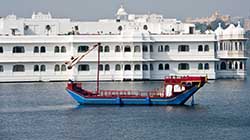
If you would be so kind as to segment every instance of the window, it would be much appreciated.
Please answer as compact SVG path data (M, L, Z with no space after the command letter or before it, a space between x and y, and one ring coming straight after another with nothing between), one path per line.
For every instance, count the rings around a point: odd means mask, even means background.
M22 46L16 46L14 47L13 48L13 53L24 53L25 51L24 47Z
M143 49L142 47L143 51L144 52L148 52L148 46L147 45L143 45Z
M3 48L4 47L0 46L0 53L3 53Z
M153 64L150 64L150 70L153 71L154 69Z
M231 70L233 66L231 60L229 63L229 67L227 67Z
M103 52L103 46L99 46L99 51L102 52Z
M33 53L34 52L35 53L39 53L39 48L40 47L36 46L35 45Z
M54 70L55 72L60 71L60 67L57 63L54 68Z
M89 65L87 64L80 64L78 67L78 71L89 71L90 69L89 70Z
M99 66L99 71L103 71L103 65L101 63Z
M238 64L239 63L235 62L235 69L238 69Z
M109 46L105 46L104 51L105 52L109 52L110 51Z
M158 69L159 70L163 70L163 64L159 64Z
M148 30L148 26L146 25L144 25L143 28L144 30Z
M169 64L165 64L165 70L169 70L170 68Z
M136 45L135 47L134 45L134 52L140 52L140 46Z
M153 45L150 45L150 52L153 52Z
M206 71L207 70L209 69L209 64L207 63L206 62L204 67Z
M63 46L61 48L61 53L66 53L66 48L67 47Z
M131 65L127 64L126 64L124 68L125 71L131 70Z
M200 45L198 47L198 52L202 52L203 51L203 47L204 46Z
M120 52L121 50L120 51L120 46L118 44L115 48L115 52Z
M166 51L164 52L169 52L170 48L169 50L169 45L165 45L164 50Z
M40 67L40 71L44 71L42 72L46 71L46 66L45 65L41 65Z
M34 72L38 72L39 70L39 65L34 65Z
M59 53L59 47L57 46L55 46L54 51L55 53Z
M84 45L82 46L78 46L78 52L82 53L83 52L87 52L89 49L89 47Z
M147 64L143 64L143 71L148 71L148 65Z
M121 69L121 65L120 64L116 64L115 69L116 71L120 71Z
M189 45L179 45L178 47L178 51L181 52L189 52Z
M203 70L203 65L204 64L200 63L198 65L198 70Z
M220 42L220 50L223 50L223 44L224 43Z
M13 68L13 72L24 72L25 70L25 69L24 65L14 65Z
M163 45L159 45L161 46L158 46L158 52L163 52Z
M239 50L242 51L242 42L240 42L239 45Z
M140 64L136 64L134 68L135 71L140 71Z
M131 50L130 46L126 45L128 46L125 46L124 51L125 52L131 52Z
M205 45L204 51L207 51L208 53L209 49L209 45Z
M40 51L41 53L45 53L46 51L46 47L45 46L41 46Z
M243 64L244 63L240 62L240 69L243 69ZM1 70L0 69L0 71L1 71Z
M66 71L66 65L62 64L64 65L61 65L61 71Z
M110 69L110 68L109 64L106 64L105 67L105 71L109 71Z
M220 67L221 70L226 70L226 63L225 62L221 62Z
M0 72L3 72L4 70L3 66L1 64L0 66Z
M189 64L187 63L181 63L178 65L178 69L181 70L189 70Z

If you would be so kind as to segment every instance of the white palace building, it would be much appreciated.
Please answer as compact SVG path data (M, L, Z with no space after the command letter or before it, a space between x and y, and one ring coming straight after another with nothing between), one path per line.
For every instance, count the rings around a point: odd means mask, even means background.
M77 56L84 53L99 41L102 46L100 52L101 57L100 74L100 80L157 80L162 79L166 76L170 76L175 75L179 76L190 75L203 76L207 75L209 79L228 78L246 78L246 64L247 58L245 54L245 45L244 30L239 24L236 26L232 24L228 28L222 29L220 25L215 31L208 30L204 35L196 30L194 24L183 23L175 19L165 19L162 15L154 14L138 15L132 14L128 14L122 6L117 11L115 19L102 19L98 21L72 21L66 18L52 18L51 14L33 13L32 18L18 18L14 14L0 19L0 82L37 81L66 81L69 77L68 71L64 62L73 56ZM97 48L74 67L73 72L74 79L78 81L91 81L96 79L97 63Z

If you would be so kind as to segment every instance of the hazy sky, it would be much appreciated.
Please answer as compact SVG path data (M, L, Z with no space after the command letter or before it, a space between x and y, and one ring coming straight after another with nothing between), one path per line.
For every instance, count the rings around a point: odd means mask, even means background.
M1 0L0 9L0 16L4 17L5 16L12 13L16 14L19 17L30 17L33 11L51 12L52 16L57 17L67 17L71 18L75 20L96 20L102 18L113 18L117 10L122 2L128 13L146 14L144 13L155 13L162 14L166 17L175 17L179 19L184 19L187 17L196 17L209 16L213 11L217 10L223 14L228 14L234 16L239 16L246 17L250 16L250 0Z

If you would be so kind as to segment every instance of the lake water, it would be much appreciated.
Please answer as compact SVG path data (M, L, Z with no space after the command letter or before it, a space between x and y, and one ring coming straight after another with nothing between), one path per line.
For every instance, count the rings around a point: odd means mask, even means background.
M55 83L0 83L0 140L73 140L77 139L86 140L155 140L163 139L161 140L204 139L219 140L223 139L230 140L248 140L250 137L250 77L245 80L221 80L211 81L200 90L195 97L195 105L190 107L190 101L187 102L186 106L80 106L66 93L65 88L66 83L61 82ZM157 81L148 81L146 82L108 82L100 84L103 89L129 89L152 89L161 86L161 82ZM95 83L82 83L87 89L95 89Z

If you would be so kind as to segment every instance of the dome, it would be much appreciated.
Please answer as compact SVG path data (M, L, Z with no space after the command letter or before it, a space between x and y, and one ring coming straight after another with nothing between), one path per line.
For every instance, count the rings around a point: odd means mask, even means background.
M234 34L236 27L235 28L234 24L230 24L229 27L224 30L223 34L226 35L230 35Z
M221 23L217 24L219 25L215 31L215 34L218 35L223 35L223 31L224 31L222 27L221 28Z
M244 28L241 27L240 22L239 20L238 23L238 24L234 31L234 34L241 35L243 35L245 32Z
M125 10L122 5L121 6L118 10L116 14L118 16L123 16L128 15L126 11Z

